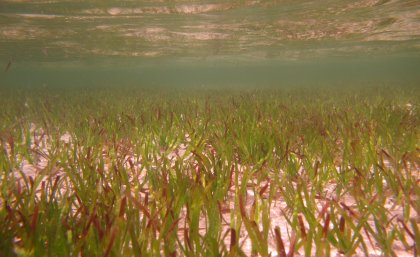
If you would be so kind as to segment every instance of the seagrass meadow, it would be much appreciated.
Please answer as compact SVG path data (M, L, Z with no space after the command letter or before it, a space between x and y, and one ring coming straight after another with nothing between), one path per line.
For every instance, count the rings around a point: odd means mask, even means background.
M420 0L414 0L22 0L0 0L0 257L237 257L420 256Z
M357 88L327 87L244 89L170 89L162 90L134 87L78 88L0 88L0 256L268 256L417 256L420 252L419 212L420 208L420 89L416 86L379 86L371 83Z

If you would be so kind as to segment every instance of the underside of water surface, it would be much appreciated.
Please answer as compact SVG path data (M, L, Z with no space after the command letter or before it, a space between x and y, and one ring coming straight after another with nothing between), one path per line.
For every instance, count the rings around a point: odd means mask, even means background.
M416 67L420 67L420 3L414 0L310 1L306 0L260 1L57 1L44 1L4 0L0 4L0 59L5 71L0 77L0 84L29 86L38 85L58 86L77 85L104 85L187 86L199 87L214 86L276 86L289 83L322 83L327 80L355 83L360 80L390 80L402 83L415 83L420 80Z

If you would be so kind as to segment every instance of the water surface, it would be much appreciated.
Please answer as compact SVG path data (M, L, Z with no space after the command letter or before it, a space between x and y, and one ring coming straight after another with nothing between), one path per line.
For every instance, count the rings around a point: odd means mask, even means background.
M272 84L303 77L311 80L329 77L346 80L350 78L374 78L383 77L404 80L417 80L416 69L420 63L420 2L415 0L304 1L300 0L254 1L100 1L3 0L0 4L0 59L5 68L9 60L14 63L6 75L1 76L2 83L33 84L55 84L73 79L75 83L88 83L190 84L200 86L210 84Z

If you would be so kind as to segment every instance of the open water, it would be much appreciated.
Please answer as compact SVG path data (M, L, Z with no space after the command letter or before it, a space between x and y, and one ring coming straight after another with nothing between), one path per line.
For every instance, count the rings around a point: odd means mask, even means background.
M279 86L287 84L321 84L326 82L343 83L359 83L369 81L382 81L386 83L403 83L420 84L420 0L303 0L251 1L157 0L153 1L53 0L0 0L0 86L80 86L113 85L217 87L224 86Z

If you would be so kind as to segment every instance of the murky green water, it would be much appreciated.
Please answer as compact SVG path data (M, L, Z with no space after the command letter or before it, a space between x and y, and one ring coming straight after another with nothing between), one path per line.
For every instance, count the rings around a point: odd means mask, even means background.
M90 1L42 0L29 1L21 0L1 0L0 6L0 59L3 69L0 79L1 85L99 85L108 84L213 86L222 85L278 85L284 83L323 81L327 79L350 81L355 80L375 80L420 81L419 69L420 65L420 0L379 0L339 1L335 0L313 1L294 0L260 1L112 1L94 0Z

